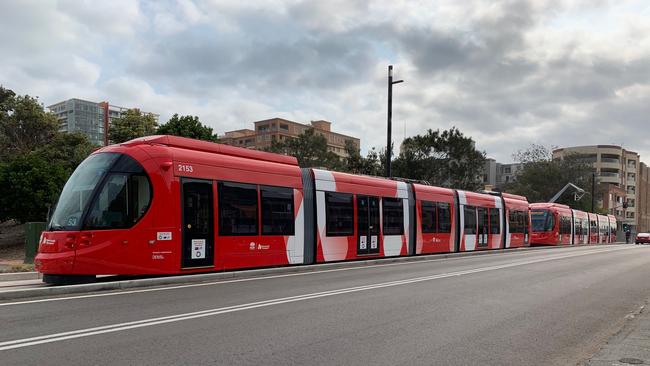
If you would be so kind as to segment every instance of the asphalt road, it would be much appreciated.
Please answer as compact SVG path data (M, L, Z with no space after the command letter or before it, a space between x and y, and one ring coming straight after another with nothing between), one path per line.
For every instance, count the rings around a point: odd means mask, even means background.
M637 310L650 296L650 246L612 245L593 247L563 248L476 256L273 276L268 278L239 280L112 293L105 293L0 304L0 365L215 365L318 365L574 365L593 355L606 340L619 329L626 315Z

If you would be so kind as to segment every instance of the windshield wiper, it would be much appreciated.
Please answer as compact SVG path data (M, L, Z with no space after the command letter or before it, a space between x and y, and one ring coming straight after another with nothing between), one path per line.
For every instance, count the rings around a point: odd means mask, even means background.
M53 225L48 229L51 231L62 231L66 230L66 227L59 225Z

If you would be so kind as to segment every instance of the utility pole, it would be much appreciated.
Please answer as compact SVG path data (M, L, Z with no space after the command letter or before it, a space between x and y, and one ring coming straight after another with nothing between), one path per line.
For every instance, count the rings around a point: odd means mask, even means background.
M391 171L391 166L392 148L391 144L392 122L392 88L393 84L397 84L403 82L402 80L393 81L393 66L389 64L388 69L388 101L387 124L387 136L386 159L386 177L389 178L392 176Z
M595 194L596 176L596 172L592 173L592 178L591 197L591 212L594 213L595 213L594 209L595 205Z

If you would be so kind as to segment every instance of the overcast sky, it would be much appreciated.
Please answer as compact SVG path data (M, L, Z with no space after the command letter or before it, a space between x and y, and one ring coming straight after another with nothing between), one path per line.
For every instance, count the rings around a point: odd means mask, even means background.
M394 87L393 133L397 145L406 136L454 126L477 141L477 147L501 162L510 162L512 153L533 143L556 146L616 143L641 154L643 161L650 162L650 3L646 1L553 1L533 0L511 1L352 1L190 1L28 1L0 0L0 84L19 93L37 96L46 105L73 97L143 109L160 114L163 123L174 113L197 115L217 132L250 127L253 121L277 116L301 122L319 119L331 120L335 131L361 137L363 151L386 144L386 76L388 64L395 64L395 76L406 81Z

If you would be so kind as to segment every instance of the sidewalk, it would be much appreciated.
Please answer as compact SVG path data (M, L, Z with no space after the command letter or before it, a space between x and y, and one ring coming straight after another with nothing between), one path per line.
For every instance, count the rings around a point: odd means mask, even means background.
M614 365L619 366L645 364L650 364L650 305L648 299L644 306L639 311L626 316L625 326L616 334L592 357L583 364L587 366L610 366Z

